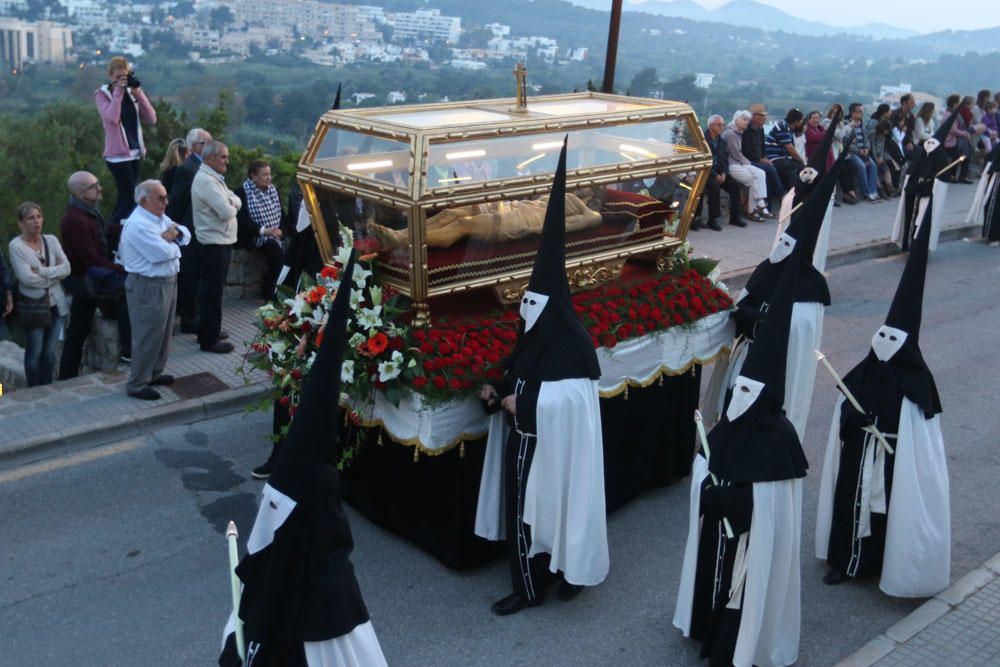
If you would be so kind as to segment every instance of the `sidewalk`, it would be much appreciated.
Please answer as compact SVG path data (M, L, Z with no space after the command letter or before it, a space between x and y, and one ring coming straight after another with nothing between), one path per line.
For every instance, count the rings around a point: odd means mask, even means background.
M173 340L167 371L179 379L176 385L158 388L164 398L150 403L125 396L126 365L115 372L98 373L47 386L10 392L0 399L0 466L6 467L139 435L166 425L185 424L244 410L247 405L264 397L268 389L263 373L248 370L246 378L238 373L244 350L256 333L252 315L258 301L227 301L224 305L223 325L237 349L232 354L218 355L199 351L193 335L177 334ZM840 663L846 667L932 665L1000 665L1000 554L921 606ZM897 252L889 237L899 199L877 204L861 203L834 209L828 268ZM770 221L742 228L724 227L723 233L705 229L688 234L695 254L721 258L720 268L731 289L737 287L769 251L774 238L776 222ZM952 185L947 198L941 242L969 236L977 239L980 231L964 224L975 186Z

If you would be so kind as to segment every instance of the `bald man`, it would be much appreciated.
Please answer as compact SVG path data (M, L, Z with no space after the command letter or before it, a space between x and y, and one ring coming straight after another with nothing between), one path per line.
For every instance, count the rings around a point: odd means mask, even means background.
M63 287L72 297L69 323L60 363L59 380L76 377L80 371L83 346L91 331L94 314L100 302L108 312L113 312L117 319L121 359L127 362L131 357L131 331L127 307L124 296L125 269L113 261L113 253L118 244L122 228L120 224L107 223L98 208L102 197L102 188L96 176L87 171L77 171L70 176L67 183L70 194L69 202L61 221L62 244L71 266L71 275L63 280Z

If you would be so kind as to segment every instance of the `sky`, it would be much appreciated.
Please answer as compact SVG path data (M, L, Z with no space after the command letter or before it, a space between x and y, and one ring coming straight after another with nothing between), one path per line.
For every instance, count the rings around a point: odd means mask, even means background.
M838 26L852 26L870 23L883 23L922 32L930 32L947 29L964 30L1000 26L1000 4L994 0L907 0L839 0L835 2L798 0L756 0L764 4L774 6L793 16ZM724 4L729 0L694 0L703 6L713 8ZM634 2L643 2L647 0L630 0Z

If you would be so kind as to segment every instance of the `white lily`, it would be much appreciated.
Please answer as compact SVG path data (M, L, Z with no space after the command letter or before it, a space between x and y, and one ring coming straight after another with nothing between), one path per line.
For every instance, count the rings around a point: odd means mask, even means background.
M380 316L381 310L381 306L376 306L373 308L362 308L357 317L359 326L368 330L378 328L382 323Z
M394 351L389 361L381 362L378 366L379 380L382 382L387 382L398 377L402 370L401 366L404 359L400 351Z
M356 287L362 289L365 287L367 279L372 275L372 271L365 268L359 264L356 264L353 272L353 280Z
M296 297L291 305L291 309L290 313L299 319L303 319L303 314L308 314L312 312L311 306L300 296L296 296Z
M383 291L381 287L374 284L370 289L370 291L372 302L375 306L380 306L382 303L383 295Z
M268 354L271 359L279 361L283 360L288 348L287 342L278 340L271 343Z
M338 249L334 259L341 267L346 267L349 261L353 245L349 244L345 244Z
M364 292L361 290L352 290L350 300L351 311L352 310L356 311L364 300Z
M342 363L341 372L341 382L347 384L354 382L354 360L347 360Z
M356 348L362 344L366 342L367 338L363 334L359 333L354 333L349 340L349 344L351 348Z

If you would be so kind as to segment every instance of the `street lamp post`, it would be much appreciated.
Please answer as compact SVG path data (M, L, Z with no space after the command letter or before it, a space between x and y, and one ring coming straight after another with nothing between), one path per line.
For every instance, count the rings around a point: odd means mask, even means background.
M606 61L602 88L602 92L607 93L614 93L614 79L622 10L622 0L612 0L612 3L607 46Z

